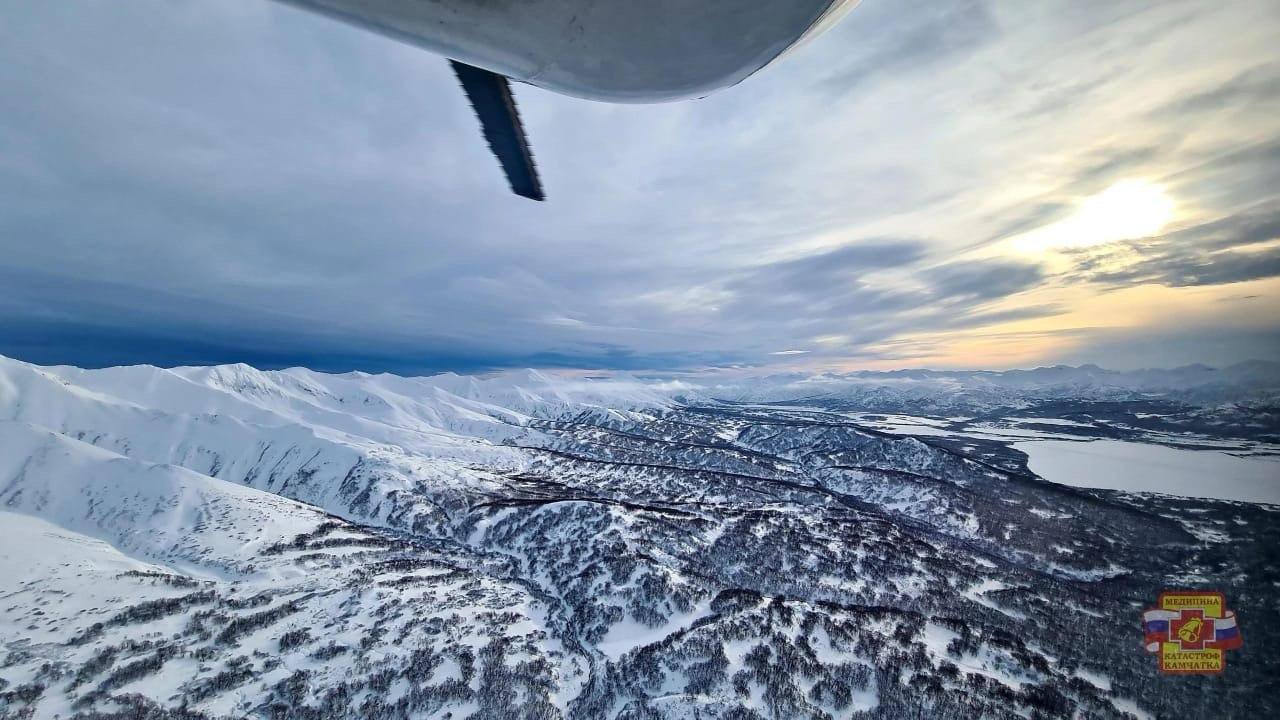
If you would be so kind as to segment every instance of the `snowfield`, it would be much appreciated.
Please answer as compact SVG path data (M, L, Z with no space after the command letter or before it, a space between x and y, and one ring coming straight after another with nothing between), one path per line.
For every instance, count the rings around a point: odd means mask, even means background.
M1154 444L1107 440L1077 441L1044 440L1016 443L1012 446L1028 454L1028 469L1049 481L1079 487L1162 493L1185 496L1260 503L1280 504L1280 456L1256 457L1239 457L1220 451L1178 449Z
M1280 531L1273 458L1276 418L1259 368L1111 373L1088 367L1004 373L905 373L658 381L529 371L421 378L227 366L167 369L42 367L0 357L0 718L265 718L656 718L1155 717L1211 714L1226 706L1256 717L1278 713L1269 661L1280 645L1261 618L1276 617ZM1136 643L1138 613L1169 585L1221 588L1246 629L1248 652L1231 655L1229 682L1160 676Z

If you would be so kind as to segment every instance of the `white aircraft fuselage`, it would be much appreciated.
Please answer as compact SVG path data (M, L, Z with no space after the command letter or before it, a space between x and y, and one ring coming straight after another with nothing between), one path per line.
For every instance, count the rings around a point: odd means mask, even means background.
M423 48L456 61L562 94L606 102L655 102L700 97L743 80L826 27L856 5L859 0L282 0Z

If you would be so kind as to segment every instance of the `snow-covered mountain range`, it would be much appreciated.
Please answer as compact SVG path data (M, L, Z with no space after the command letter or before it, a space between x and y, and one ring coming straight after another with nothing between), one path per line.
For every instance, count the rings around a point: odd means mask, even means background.
M534 372L419 378L227 366L173 369L40 367L0 357L0 717L590 717L1144 717L1222 707L1224 697L1254 714L1276 711L1267 661L1280 648L1276 506L1075 488L1046 482L1027 469L1026 456L999 434L1057 419L1069 439L1113 438L1268 454L1277 438L1277 365L1114 373L1091 367L988 373L929 372L661 380ZM1137 611L1168 586L1211 586L1227 593L1248 628L1248 643L1224 678L1161 678L1138 646ZM895 415L925 417L917 432Z
M1047 400L1078 399L1121 401L1158 399L1197 406L1209 406L1233 403L1273 406L1280 403L1280 362L1252 361L1221 368L1195 364L1178 368L1111 371L1094 365L1041 367L1028 370L990 371L956 371L914 370L808 374L799 373L752 376L726 382L712 382L698 388L694 395L760 402L804 399L852 402L884 411L893 408L926 412L931 409L973 413L1001 410Z

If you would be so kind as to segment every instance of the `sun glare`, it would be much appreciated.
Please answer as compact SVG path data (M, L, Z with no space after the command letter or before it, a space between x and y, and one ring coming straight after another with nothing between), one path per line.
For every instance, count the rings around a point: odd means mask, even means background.
M1085 247L1119 241L1147 237L1157 234L1173 219L1175 202L1162 186L1143 180L1124 180L1116 183L1102 192L1084 199L1072 215L1058 222L1023 235L1013 242L1018 250L1041 252L1052 249Z

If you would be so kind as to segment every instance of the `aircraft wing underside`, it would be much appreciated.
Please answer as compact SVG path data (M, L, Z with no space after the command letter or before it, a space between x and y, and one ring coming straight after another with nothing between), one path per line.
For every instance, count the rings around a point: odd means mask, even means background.
M513 191L518 195L538 201L544 200L545 196L518 110L507 78L493 72L451 60L450 63L480 121L485 138L501 166Z

